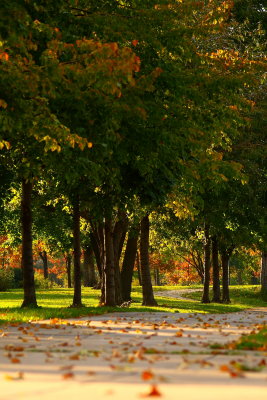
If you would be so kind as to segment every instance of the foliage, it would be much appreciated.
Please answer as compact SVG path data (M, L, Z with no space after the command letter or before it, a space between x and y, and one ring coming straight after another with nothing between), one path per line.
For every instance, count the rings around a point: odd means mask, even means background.
M51 289L57 287L58 285L54 282L49 279L45 279L42 273L38 272L35 272L35 285L36 289L41 290Z
M170 258L162 253L152 253L150 256L150 264L152 269L157 269L161 275L161 281L163 278L164 284L171 285L179 284L186 285L190 285L199 282L200 278L196 271L192 266L189 255L188 260L181 259L178 255L177 258Z
M13 287L14 275L14 271L10 268L1 268L0 271L0 291L6 291L12 288Z

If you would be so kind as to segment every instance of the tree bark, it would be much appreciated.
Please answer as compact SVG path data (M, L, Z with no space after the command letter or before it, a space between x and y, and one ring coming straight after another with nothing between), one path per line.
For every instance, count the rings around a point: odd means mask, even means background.
M122 250L125 239L126 234L127 232L128 220L127 216L125 212L120 210L118 213L118 220L115 225L113 232L113 238L114 256L114 260L115 264L119 264L119 262L121 255Z
M81 265L80 260L81 256L80 235L80 210L79 197L77 196L73 203L73 233L74 267L74 293L72 307L82 307L81 294Z
M137 268L138 276L139 285L142 286L141 268L140 265L140 255L138 250L137 248L136 259L136 264ZM137 246L138 248L138 245Z
M48 262L47 253L44 249L44 251L40 252L39 253L41 260L42 258L43 264L43 274L45 279L49 278L48 277Z
M154 298L150 271L149 260L149 216L147 215L141 219L141 225L140 249L141 267L142 287L143 297L143 301L142 305L151 306L155 306L158 304Z
M96 237L96 233L95 232L91 232L90 234L90 238L92 247L95 257L97 268L97 270L101 281L103 266L103 257L101 257L101 253L100 246Z
M32 183L24 180L22 182L21 216L22 230L22 263L23 279L24 299L21 307L37 307L34 278L33 260L32 243L32 214L31 205Z
M266 301L267 299L267 251L265 251L262 253L261 264L261 277L260 275L261 283L261 292L264 296L265 297L266 295Z
M115 225L113 231L113 241L114 261L114 265L115 287L115 294L116 304L119 305L123 302L121 282L120 264L120 258L123 244L122 239L125 238L125 234L127 227L128 222L126 213L120 210L119 209L118 216L118 220Z
M231 303L230 299L229 286L229 263L230 255L227 250L223 249L221 253L222 269L222 288L223 286L222 295L222 302L226 304L227 304Z
M156 266L154 269L154 274L155 286L160 286L161 282L160 284L160 277L159 270Z
M210 261L210 250L211 244L209 232L209 227L206 223L205 226L204 230L205 234L204 255L204 283L202 299L202 303L210 303L209 295L210 275L210 266L211 262Z
M114 257L113 238L113 234L112 219L109 217L105 219L105 234L104 238L105 242L105 260L104 269L105 291L104 306L116 306L115 278Z
M139 226L137 227L133 227L129 232L123 261L121 275L122 291L122 295L123 301L131 301L131 294L132 280L134 267L137 251L137 247L139 231Z
M69 254L65 255L65 259L67 275L68 288L71 288L72 287L71 276L71 256L72 255Z
M219 276L220 271L219 266L218 247L218 242L216 237L212 237L212 257L213 277L213 297L212 302L216 302L219 303L221 302L220 283L220 274Z
M97 282L96 278L94 262L93 254L93 250L91 245L87 245L84 251L83 274L84 287L93 287L95 286Z

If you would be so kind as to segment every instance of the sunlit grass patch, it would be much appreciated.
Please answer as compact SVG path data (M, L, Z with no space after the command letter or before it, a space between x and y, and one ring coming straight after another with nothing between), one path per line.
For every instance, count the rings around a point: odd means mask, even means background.
M235 348L241 350L252 350L267 351L267 326L264 326L258 333L254 333L249 335L242 336L235 344Z
M205 304L189 299L180 299L157 296L157 291L176 290L183 290L188 288L185 286L163 286L161 287L155 287L155 295L159 306L154 307L142 306L142 291L141 287L134 287L132 294L133 301L129 307L98 307L99 301L100 291L95 289L87 288L82 288L82 300L85 307L79 308L69 308L72 302L73 294L73 289L63 288L59 288L37 291L37 301L40 308L34 309L20 308L23 297L23 291L20 289L15 289L8 292L4 292L0 293L0 322L9 322L13 321L26 322L32 320L40 320L54 318L73 318L119 311L120 312L160 312L173 313L177 312L184 313L223 313L241 311L248 308L267 305L259 298L259 287L251 286L231 287L232 303L230 305L213 303L209 304ZM201 300L201 292L192 292L186 296ZM195 288L200 288L197 284Z
M267 302L262 298L259 285L235 285L230 287L230 298L233 305L240 308L240 310L243 309L255 307L267 307ZM197 291L183 294L183 297L194 299L200 301L202 296L202 292ZM210 298L212 298L212 291L210 291Z

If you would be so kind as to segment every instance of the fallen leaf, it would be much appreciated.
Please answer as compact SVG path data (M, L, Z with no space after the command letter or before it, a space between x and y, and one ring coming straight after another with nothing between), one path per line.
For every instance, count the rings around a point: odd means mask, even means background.
M22 372L18 372L17 375L4 375L4 379L9 380L19 380L24 379L24 373Z
M62 375L62 379L66 379L64 380L74 378L74 374L72 372L68 372Z
M79 360L80 358L80 356L78 354L74 354L70 356L69 359L72 360Z
M21 362L20 359L16 358L11 358L11 360L9 360L13 363L20 363Z
M91 375L89 376L94 375L95 375L95 371L87 371L87 375Z
M154 375L150 370L146 370L142 372L141 377L143 380L149 380L153 378L154 376Z
M156 385L152 385L148 393L142 394L141 393L140 397L145 397L162 396L162 395L158 389Z

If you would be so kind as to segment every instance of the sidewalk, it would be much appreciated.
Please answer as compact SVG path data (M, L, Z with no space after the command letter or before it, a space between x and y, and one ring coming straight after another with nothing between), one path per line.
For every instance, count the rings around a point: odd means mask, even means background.
M177 399L188 400L230 400L239 397L243 400L267 400L267 365L259 372L246 372L235 375L233 361L253 369L267 361L266 353L261 352L213 350L210 345L216 343L227 343L237 339L244 333L249 333L263 323L267 324L267 309L263 308L228 314L136 313L116 313L69 320L56 320L2 327L0 346L0 400L35 400L104 399L129 400L144 397L160 397L171 400Z

